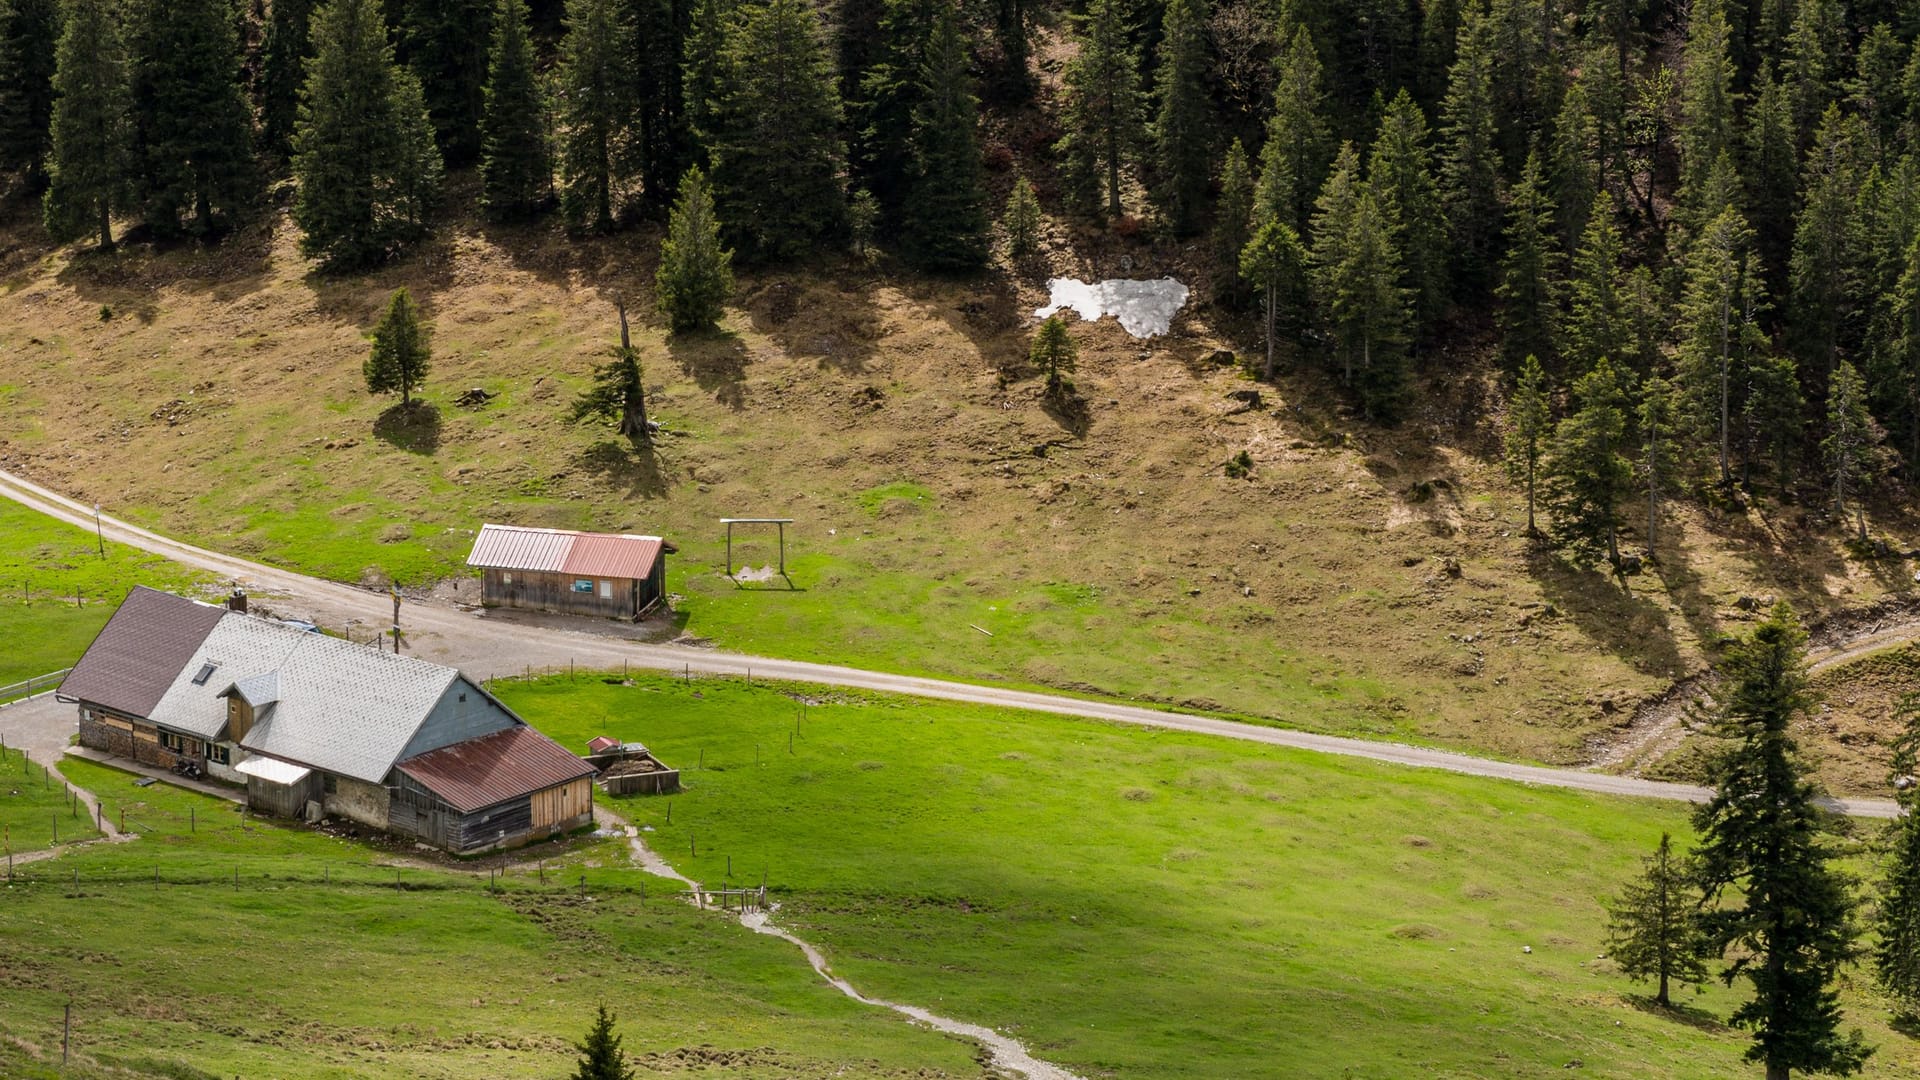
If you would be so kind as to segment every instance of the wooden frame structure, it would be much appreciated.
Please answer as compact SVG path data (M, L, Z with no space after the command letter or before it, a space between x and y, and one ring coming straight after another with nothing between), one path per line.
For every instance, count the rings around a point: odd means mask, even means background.
M727 526L726 551L726 577L733 578L732 560L731 555L732 549L733 527L738 524L752 524L756 525L775 524L779 529L779 572L783 578L787 576L784 563L784 526L794 521L790 518L721 518L721 523Z

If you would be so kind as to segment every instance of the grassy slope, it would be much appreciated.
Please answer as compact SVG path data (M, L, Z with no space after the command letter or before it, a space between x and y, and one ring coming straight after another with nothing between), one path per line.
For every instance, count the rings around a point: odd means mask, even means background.
M601 1000L617 1009L629 1054L645 1055L645 1076L707 1067L746 1077L973 1075L970 1048L849 1002L816 979L790 947L673 903L616 890L638 885L618 842L593 843L548 863L549 880L571 882L586 874L588 899L517 873L494 898L481 879L428 869L403 869L404 892L378 852L308 830L242 819L229 803L164 787L134 789L130 775L76 761L72 773L143 836L134 844L97 846L28 868L35 883L15 885L0 906L0 1072L11 1075L6 1037L57 1053L61 1004L74 1000L78 1052L145 1077L551 1077L567 1070L570 1050Z
M746 279L724 335L683 341L637 327L655 414L674 430L655 457L635 458L598 428L566 425L565 406L613 335L615 294L646 310L652 242L644 233L577 245L548 234L452 224L409 262L360 279L312 275L285 226L238 235L216 252L127 249L107 259L48 250L31 227L15 223L0 279L0 461L135 519L207 544L348 579L388 575L415 582L455 571L472 529L485 520L661 532L682 547L669 574L692 635L778 655L1218 706L1305 727L1464 745L1499 754L1566 762L1627 713L1613 708L1699 662L1698 641L1725 628L1729 601L1743 592L1778 592L1814 610L1871 599L1905 579L1846 562L1831 538L1796 519L1686 517L1669 531L1686 544L1625 597L1602 580L1529 558L1518 533L1524 510L1485 456L1496 441L1480 421L1490 393L1479 377L1449 375L1403 429L1387 433L1353 421L1311 377L1262 388L1268 407L1231 416L1227 394L1249 384L1201 360L1220 340L1203 310L1183 317L1172 337L1136 343L1110 322L1076 328L1091 425L1080 438L1040 407L1030 372L1004 383L997 369L1020 358L1037 285L934 285L845 270ZM406 420L358 386L367 329L396 285L409 286L435 324L436 359L424 416ZM735 587L721 576L721 515L788 515L797 592ZM1219 464L1244 447L1257 464L1251 481L1226 480ZM450 399L472 385L501 395L482 411L454 408ZM1137 247L1135 275L1180 271ZM768 536L736 554L761 566L774 560ZM1447 480L1432 501L1408 501L1415 482Z
M106 558L100 557L94 535L0 499L0 628L4 628L5 649L0 649L0 687L72 665L96 634L134 583L189 592L212 578L118 544L106 545Z
M0 749L0 826L4 826L6 849L16 854L41 850L59 843L69 843L96 838L100 835L82 809L69 803L66 785L48 774L42 766L27 759L21 750Z
M622 800L662 853L697 880L766 880L781 894L783 920L827 949L836 969L864 988L1016 1032L1043 1054L1097 1076L1542 1076L1580 1061L1587 1076L1745 1077L1742 1034L1645 1012L1604 960L1598 895L1613 891L1664 829L1686 835L1684 808L1606 799L1178 735L929 703L828 694L807 710L791 755L800 689L645 677L631 687L562 679L496 685L505 699L567 744L603 733L644 741L672 765L706 763L678 797ZM1882 1046L1869 1075L1906 1075L1920 1060L1912 1043L1884 1028L1881 1005L1853 992L1848 1022L1865 1024ZM1724 1017L1734 999L1718 988L1685 1002Z

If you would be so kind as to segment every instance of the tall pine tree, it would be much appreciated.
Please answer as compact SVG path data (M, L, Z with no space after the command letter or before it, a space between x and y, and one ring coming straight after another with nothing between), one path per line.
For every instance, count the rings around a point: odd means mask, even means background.
M46 185L46 159L50 150L56 50L60 34L60 6L58 0L0 0L0 173L11 172L21 179L28 194L39 194Z
M845 104L856 129L850 153L852 172L878 201L890 225L902 221L913 179L914 141L917 114L924 99L929 48L938 23L957 14L951 7L934 0L886 0L878 20L875 56L859 81L859 98Z
M1806 636L1789 607L1782 603L1747 637L1727 649L1719 666L1714 729L1729 746L1709 763L1713 797L1695 810L1697 872L1707 894L1706 926L1714 946L1734 957L1721 975L1729 984L1744 977L1755 994L1734 1011L1730 1021L1755 1033L1745 1058L1764 1066L1768 1080L1785 1080L1793 1070L1844 1075L1856 1072L1869 1052L1858 1032L1841 1035L1839 999L1833 985L1840 967L1855 956L1854 902L1843 874L1830 864L1836 854L1789 730L1809 715L1813 705L1804 656Z
M1255 189L1249 161L1241 143L1237 138L1230 146L1221 172L1219 197L1216 205L1211 243L1213 259L1212 286L1215 302L1226 308L1242 306L1246 301L1246 285L1240 273L1241 255L1252 235Z
M760 261L790 259L814 248L822 240L843 233L845 213L842 179L843 150L838 133L841 111L815 8L804 0L770 0L764 5L743 10L727 44L722 95L712 142L714 189L719 216L743 258Z
M350 269L373 264L426 234L428 209L438 189L442 167L417 79L395 62L379 0L331 0L314 15L314 48L294 142L293 171L299 186L292 217L302 229L301 249L330 269Z
M1625 274L1622 267L1622 238L1613 216L1610 196L1597 196L1582 243L1574 255L1568 284L1569 306L1561 330L1561 352L1573 372L1589 372L1602 358L1623 361L1636 352L1629 316Z
M1555 322L1558 312L1560 254L1554 229L1554 208L1548 196L1538 153L1529 153L1518 183L1513 188L1508 208L1508 245L1496 291L1499 307L1497 317L1504 352L1510 363L1524 357L1555 356Z
M1078 53L1066 71L1067 102L1065 124L1068 133L1056 146L1062 157L1068 191L1081 209L1114 217L1122 213L1121 185L1144 134L1136 56L1128 40L1120 0L1091 0L1087 9Z
M1726 19L1725 0L1696 0L1692 7L1683 62L1678 139L1682 159L1681 180L1682 200L1691 207L1715 162L1734 147L1736 100L1734 89L1735 72L1731 55L1731 28Z
M1350 146L1343 148L1319 204L1313 250L1314 274L1319 305L1332 332L1344 382L1356 390L1369 417L1397 420L1405 406L1409 382L1405 349L1410 336L1411 302L1402 284L1403 272L1397 241L1400 229L1392 204L1383 204L1367 182L1357 180L1357 156Z
M118 25L118 4L113 0L67 0L63 10L64 24L56 55L55 102L50 127L49 185L44 195L44 223L56 239L69 240L92 232L101 251L113 248L112 214L128 205L130 189L131 130L128 64Z
M489 214L499 219L523 218L534 214L548 197L553 171L544 121L546 111L535 68L535 56L528 30L528 11L524 0L499 0L494 17L494 37L480 128L482 203Z
M731 267L732 252L722 246L710 190L703 172L696 166L680 181L678 199L672 211L656 277L656 292L660 308L675 333L707 329L716 325L733 290Z
M1875 482L1881 472L1880 445L1884 434L1870 413L1865 382L1851 363L1842 360L1834 369L1827 387L1827 433L1821 448L1833 482L1833 516L1844 524L1851 505L1857 522L1857 538L1863 545L1868 539L1863 493Z
M1804 187L1805 204L1797 220L1790 263L1789 340L1805 372L1824 380L1858 341L1860 308L1859 255L1869 248L1861 234L1855 197L1864 180L1860 159L1864 134L1857 118L1842 115L1836 106L1828 111L1806 161Z
M1655 853L1645 859L1639 880L1628 883L1619 899L1609 904L1608 953L1624 974L1634 978L1654 978L1657 983L1656 1004L1670 1008L1670 982L1689 984L1704 982L1708 974L1702 956L1704 944L1698 917L1699 896L1683 859L1672 851L1670 835L1663 832Z
M315 0L272 0L267 6L267 19L262 48L257 91L261 141L267 152L282 162L291 154L293 135L297 120L301 89L305 85L307 64L312 54L311 26Z
M240 79L241 57L231 0L136 0L129 9L135 192L144 221L160 235L178 234L189 216L197 232L212 230L216 213L229 218L246 207L258 193L249 110Z
M1729 208L1717 216L1690 248L1678 335L1680 339L1678 374L1696 428L1715 445L1721 484L1732 483L1732 435L1740 404L1736 396L1748 354L1767 346L1758 319L1765 287L1751 251L1753 236L1737 209Z
M1157 79L1157 111L1152 130L1157 196L1176 235L1189 235L1200 230L1212 169L1215 118L1206 77L1210 66L1207 42L1207 12L1205 0L1167 0L1163 20Z
M406 55L421 84L439 148L447 165L458 168L475 163L481 151L481 126L493 36L494 0L406 0L403 26Z
M1877 981L1897 1003L1899 1013L1906 1019L1920 1014L1920 814L1915 813L1920 796L1915 774L1920 774L1920 695L1903 694L1894 711L1902 731L1893 744L1889 780L1900 812L1887 831L1889 851L1881 878L1880 899L1874 923L1879 937L1872 953Z
M613 0L567 0L567 34L562 44L559 79L562 104L559 120L559 155L561 170L561 212L568 228L576 233L610 230L625 198L628 179L625 169L628 108Z
M1461 24L1457 49L1441 114L1440 188L1457 262L1454 284L1470 296L1484 287L1495 260L1500 230L1500 182L1493 97L1493 45L1487 15L1476 5L1468 8Z
M1278 61L1278 75L1261 158L1256 202L1298 232L1305 232L1334 149L1327 121L1321 62L1306 27L1297 27Z
M1546 502L1553 516L1549 539L1579 567L1590 567L1601 560L1617 572L1623 566L1617 538L1622 524L1622 505L1632 486L1632 469L1626 458L1630 393L1610 361L1602 359L1574 384L1575 411L1557 424L1546 464Z
M989 255L989 221L984 171L976 135L978 108L967 72L968 57L956 13L949 7L941 12L925 51L911 142L910 198L904 211L908 252L919 265L939 271L971 271L984 265Z
M652 216L665 213L688 166L695 163L684 92L683 66L691 30L692 5L688 0L624 0L623 26L626 32L632 133L627 143L631 172L638 178L644 207Z
M1504 448L1509 475L1517 481L1524 480L1527 494L1527 536L1537 538L1536 509L1539 471L1551 431L1551 400L1545 373L1536 357L1529 355L1520 364L1514 390L1509 402Z
M1425 117L1410 95L1404 89L1395 97L1382 120L1370 154L1367 172L1371 189L1403 227L1399 239L1404 269L1403 285L1413 299L1416 322L1423 333L1431 330L1445 312L1448 289L1448 244L1439 191L1430 166Z

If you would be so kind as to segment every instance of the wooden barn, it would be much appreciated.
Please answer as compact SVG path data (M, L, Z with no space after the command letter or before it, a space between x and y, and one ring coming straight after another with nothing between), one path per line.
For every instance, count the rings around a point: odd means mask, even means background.
M516 845L591 825L593 766L534 730L478 683L447 667L143 588L135 588L67 678L58 694L79 706L80 743L155 766L190 760L218 778L245 784L252 809L277 816L337 816L464 853Z
M676 550L658 536L594 533L490 524L482 527L467 563L483 571L483 604L493 606L636 620L666 597L665 556Z

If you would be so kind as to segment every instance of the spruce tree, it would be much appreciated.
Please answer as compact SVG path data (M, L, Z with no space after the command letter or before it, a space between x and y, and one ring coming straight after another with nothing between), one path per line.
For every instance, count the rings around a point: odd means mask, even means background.
M575 1047L582 1057L571 1080L633 1080L634 1072L626 1063L621 1036L613 1034L614 1017L603 1004L598 1006L597 1017L584 1042Z
M1569 307L1561 329L1561 352L1573 372L1590 371L1603 357L1619 360L1635 352L1624 287L1625 275L1621 267L1622 240L1613 216L1610 196L1597 196L1580 247L1574 254L1568 285Z
M1658 559L1658 532L1663 494L1670 483L1682 470L1683 443L1678 434L1678 407L1674 388L1665 378L1654 374L1641 383L1636 425L1641 443L1640 469L1647 497L1646 549L1649 560Z
M1079 53L1067 67L1065 78L1067 98L1064 126L1068 133L1057 143L1069 192L1082 209L1097 215L1118 216L1122 213L1121 189L1125 171L1134 159L1143 135L1137 59L1125 35L1124 12L1118 0L1089 0L1082 30Z
M829 237L844 236L845 202L841 186L843 151L839 138L840 106L814 7L805 0L773 0L742 11L727 44L722 97L712 144L714 188L718 214L743 257L758 261L793 259Z
M950 6L934 0L885 0L876 29L877 43L871 63L859 80L859 96L844 103L855 133L849 155L852 173L877 199L889 226L901 224L909 205L914 176L916 122L927 88L926 78L929 49L938 23L956 14Z
M20 178L27 193L38 195L46 186L47 157L50 151L56 51L60 33L60 0L0 0L0 172L11 172Z
M1546 461L1546 503L1552 515L1551 540L1577 566L1588 568L1602 560L1617 572L1622 565L1618 543L1622 504L1632 485L1632 469L1626 458L1629 391L1609 360L1601 358L1589 373L1574 382L1575 411L1556 425L1552 447Z
M119 32L116 0L66 0L63 11L63 27L56 55L55 99L50 126L49 184L44 196L44 223L57 240L72 240L92 231L102 252L113 248L112 213L125 208L130 194L131 126L127 59Z
M1276 372L1276 342L1283 332L1283 313L1298 313L1307 301L1307 252L1290 225L1274 217L1269 207L1242 251L1239 276L1261 293L1266 357L1261 377L1271 380Z
M1793 1070L1844 1075L1856 1072L1869 1052L1857 1031L1842 1036L1835 980L1841 967L1855 956L1854 900L1842 873L1831 865L1835 852L1789 730L1813 709L1804 655L1806 636L1790 608L1782 603L1748 637L1727 648L1720 664L1713 730L1730 745L1708 764L1714 795L1695 810L1697 876L1706 893L1705 927L1717 952L1734 956L1721 977L1730 984L1744 977L1755 994L1731 1014L1731 1023L1754 1031L1746 1059L1765 1066L1768 1080L1785 1080Z
M1029 67L1030 49L1028 23L1029 0L994 0L994 36L1000 50L993 83L994 96L1010 103L1023 103L1031 97L1034 89L1034 80Z
M1469 7L1464 15L1446 97L1441 112L1440 189L1457 261L1455 283L1470 295L1483 286L1495 260L1500 228L1500 180L1495 143L1496 130L1493 103L1493 46L1487 17L1476 7Z
M417 79L395 64L379 0L330 0L314 14L314 46L294 140L293 172L299 183L292 216L303 231L301 250L333 270L370 266L427 233L426 212L438 188L442 167Z
M1343 149L1322 198L1320 214L1315 218L1314 273L1318 303L1332 332L1345 383L1357 391L1368 417L1396 420L1404 409L1409 377L1405 352L1412 314L1397 246L1399 227L1392 205L1383 205L1368 183L1355 180L1356 158L1350 146Z
M652 425L647 416L643 373L637 350L631 345L625 307L619 307L621 340L606 362L594 368L592 385L575 399L569 414L573 424L591 420L612 424L618 434L640 448L652 444ZM595 1036L604 1036L610 1029L610 1019L606 1017L603 1006L601 1020L596 1024ZM619 1061L618 1038L612 1039L611 1060ZM586 1073L583 1066L582 1076L611 1076L620 1074L607 1072ZM594 1045L594 1036L589 1037L589 1045Z
M1920 695L1904 694L1896 705L1895 716L1902 728L1893 745L1889 778L1900 811L1887 829L1888 852L1880 884L1880 901L1874 921L1878 939L1872 953L1877 982L1896 1001L1898 1015L1909 1019L1920 1014L1920 814L1915 813L1920 794L1915 775L1920 772Z
M1737 99L1734 89L1735 72L1730 49L1731 28L1726 19L1725 0L1696 0L1691 11L1683 62L1678 140L1682 157L1681 188L1683 201L1692 204L1719 156L1732 150Z
M258 88L258 105L261 141L266 151L280 162L290 157L302 89L306 79L306 68L312 54L311 25L316 0L272 0L268 3Z
M1741 171L1745 182L1745 204L1755 229L1758 248L1764 262L1778 276L1788 269L1799 183L1799 156L1790 108L1783 87L1773 75L1770 62L1763 64L1755 78L1755 91L1747 115L1743 138ZM1772 283L1777 287L1781 279L1776 277Z
M475 163L482 150L480 127L485 106L485 92L490 66L495 0L406 0L403 31L406 55L421 84L438 145L447 165L456 168Z
M732 24L735 0L690 0L693 8L682 61L682 102L688 151L694 161L703 163L710 162L711 141L716 132L717 118L726 71L726 44Z
M1018 263L1030 258L1038 251L1042 221L1042 212L1032 185L1022 174L1016 177L1003 214L1001 224L1006 237L1009 259Z
M656 292L660 308L675 333L706 329L716 325L732 292L731 252L722 246L711 194L704 173L695 165L678 184L678 197L670 218L668 232L662 243L660 263L656 276Z
M1745 400L1741 411L1742 483L1750 483L1754 464L1759 463L1771 473L1776 489L1783 492L1792 489L1801 447L1801 430L1807 423L1797 367L1790 356L1762 351L1748 358L1743 389Z
M1248 157L1240 141L1236 138L1229 147L1220 177L1220 193L1216 204L1211 242L1212 256L1212 289L1215 302L1226 308L1241 307L1246 301L1247 286L1240 273L1241 255L1252 235L1255 188Z
M1547 193L1538 154L1530 152L1518 183L1513 187L1508 208L1508 244L1495 294L1499 302L1497 317L1504 352L1511 363L1521 357L1553 356L1558 303L1560 254L1554 231L1554 208Z
M1679 377L1690 404L1687 410L1715 443L1721 484L1730 485L1732 425L1736 415L1735 390L1746 354L1765 345L1765 336L1757 319L1765 289L1751 254L1752 234L1738 210L1730 208L1719 214L1690 248L1680 324Z
M854 192L848 203L848 225L854 253L863 261L871 259L880 226L882 214L879 204L870 192L863 188Z
M1404 268L1403 285L1413 299L1416 321L1423 332L1431 329L1445 312L1448 289L1448 241L1440 196L1430 165L1425 117L1409 93L1403 90L1395 97L1382 120L1369 156L1368 176L1371 189L1403 227L1398 239Z
M1625 976L1657 980L1656 1004L1671 1008L1669 983L1694 984L1704 982L1708 975L1703 953L1706 945L1698 918L1699 892L1692 882L1684 860L1672 851L1671 836L1664 831L1654 854L1644 859L1640 877L1626 885L1620 897L1609 905L1608 953Z
M907 250L916 263L928 269L951 272L975 271L986 263L991 245L985 176L977 139L978 107L967 74L968 55L954 10L943 7L927 45L914 114L911 146L910 197L903 214Z
M251 203L260 188L251 150L253 143L249 109L241 83L241 55L231 0L134 0L129 19L135 194L145 224L161 235L176 235L189 215L197 232L212 230L215 213L230 217Z
M1603 171L1600 164L1600 137L1597 120L1588 103L1586 78L1579 78L1567 89L1554 128L1548 163L1552 201L1557 208L1558 237L1562 250L1569 250L1576 246L1587 225L1587 217L1603 187Z
M1803 368L1825 379L1857 340L1860 290L1858 255L1869 247L1860 233L1855 196L1864 181L1858 157L1864 135L1857 118L1843 116L1835 106L1828 112L1805 164L1804 206L1797 220L1790 263L1788 338Z
M1271 209L1277 218L1304 234L1331 159L1333 146L1327 121L1321 62L1306 27L1298 27L1278 60L1273 106L1260 159L1256 204Z
M691 32L689 0L622 0L621 20L626 38L631 132L627 142L629 170L639 181L643 203L651 215L665 214L676 193L678 181L690 165L695 163L684 92L684 60Z
M1861 41L1856 58L1856 76L1850 87L1850 104L1862 116L1876 145L1887 147L1896 145L1902 120L1906 111L1905 92L1902 82L1909 51L1891 25L1883 22L1874 26Z
M1796 0L1792 28L1787 38L1782 73L1793 115L1798 144L1804 147L1827 110L1835 104L1838 96L1838 67L1845 62L1849 32L1846 26L1844 4L1837 0Z
M411 407L411 393L423 383L430 366L431 351L427 332L420 322L419 311L404 287L394 291L384 315L374 331L372 349L362 368L368 392L377 394L399 392L402 396L402 408Z
M1191 235L1199 230L1211 179L1215 119L1207 80L1210 63L1207 39L1207 12L1205 0L1167 0L1163 17L1157 81L1157 114L1152 130L1157 198L1176 235Z
M560 75L562 102L559 119L559 160L561 171L561 213L569 230L579 233L611 230L625 196L628 177L624 171L628 108L613 0L567 0L567 32L561 48Z
M1517 481L1524 480L1527 493L1527 536L1540 536L1536 523L1536 508L1539 471L1551 431L1551 409L1550 394L1545 373L1536 357L1529 355L1521 362L1513 393L1509 402L1504 448L1509 475Z
M1905 452L1909 470L1920 466L1920 236L1907 246L1902 270L1892 291L1882 298L1879 337L1874 353L1873 379L1878 398L1886 403L1886 414L1899 417L1906 429Z
M535 70L535 57L528 29L526 0L499 0L493 19L494 35L480 126L482 205L496 219L524 218L534 214L548 197L553 172L544 122L545 106Z
M1881 470L1880 444L1884 435L1869 411L1866 384L1851 363L1842 360L1834 369L1827 388L1827 433L1821 448L1833 482L1833 515L1844 524L1850 500L1856 512L1859 540L1863 545L1868 539L1863 493L1877 479Z
M1036 331L1030 349L1029 360L1046 375L1045 392L1050 400L1061 401L1073 391L1070 375L1076 370L1077 348L1063 320L1057 314L1048 317Z

